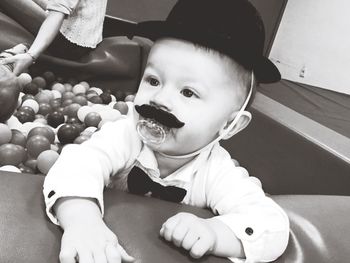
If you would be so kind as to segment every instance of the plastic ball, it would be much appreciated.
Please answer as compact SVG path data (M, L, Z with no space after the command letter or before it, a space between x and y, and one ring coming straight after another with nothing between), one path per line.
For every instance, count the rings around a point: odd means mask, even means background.
M114 93L116 94L114 94L118 102L119 101L124 101L124 100L126 96L125 92L119 90Z
M25 106L32 108L35 113L38 113L39 109L39 105L37 101L32 99L28 99L26 100L22 103L22 107Z
M120 118L121 114L118 110L112 109L107 109L105 110L99 112L99 113L103 121L114 121Z
M59 99L63 96L62 95L59 91L55 90L51 90L51 93L53 97L53 99Z
M73 92L69 91L65 92L62 94L62 100L71 99L72 99L76 96L75 95Z
M90 91L94 91L98 94L96 95L101 95L103 92L103 90L99 88L95 87L92 87L88 90Z
M84 122L85 117L88 113L93 111L93 109L91 107L87 106L83 106L79 108L77 112L77 116L80 121L83 122Z
M73 86L69 83L65 83L64 85L65 91L72 91L73 90Z
M89 126L91 127L87 127L84 131L82 131L80 135L86 136L90 137L98 128L94 126Z
M44 116L45 116L51 112L52 112L52 108L50 104L48 103L41 103L39 106L38 114L40 114Z
M57 132L57 136L60 142L63 144L73 143L75 139L79 136L80 131L72 124L63 124L58 130Z
M47 121L49 125L55 128L59 125L63 123L64 123L65 119L63 113L56 111L53 112L48 114L47 117Z
M22 146L10 143L7 143L0 146L0 166L7 165L12 165L16 166L23 162L25 160L26 154L25 148Z
M86 90L86 89L83 85L79 84L78 84L74 86L72 91L73 91L74 94L85 94Z
M124 100L126 103L128 101L133 102L135 98L135 95L130 94L126 96Z
M28 159L24 162L24 165L30 168L35 171L37 170L37 159L30 158Z
M77 96L72 99L73 101L73 103L77 103L81 105L82 106L87 105L88 101L89 100L85 99L87 98L81 95L79 95Z
M26 146L26 142L27 138L22 132L16 129L11 129L12 135L10 142L11 143L17 145L23 146L24 147Z
M86 92L90 87L89 83L85 81L81 81L79 84L85 87Z
M81 105L77 103L73 103L68 106L67 107L66 114L67 112L68 117L77 117L77 113L81 106Z
M39 92L39 88L37 84L31 82L24 86L23 91L23 93L28 94L35 95Z
M35 135L41 135L47 138L51 144L54 143L55 137L55 133L52 128L48 127L50 126L45 126L43 127L36 127L30 130L30 132L28 134L27 138L29 138Z
M90 138L90 136L81 135L79 136L75 139L73 143L76 144L80 144L84 142Z
M102 103L105 104L109 104L112 100L111 95L109 93L105 92L104 91L101 95L100 93L100 98L102 99Z
M43 73L42 76L46 81L48 85L50 85L54 82L56 77L54 73L50 71L47 71Z
M96 104L102 104L103 102L101 98L102 97L97 96L93 96L88 99L88 100L93 103Z
M56 161L58 159L59 155L56 151L49 149L51 150L47 150L40 153L37 159L37 166L38 170L44 174L46 174L48 173L50 169Z
M45 89L47 84L45 79L42 77L38 76L38 77L33 78L32 83L33 83L37 84L40 89Z
M6 125L2 123L0 123L0 145L10 142L10 141L12 137L12 133L10 128Z
M46 95L49 99L49 101L52 99L54 99L54 97L52 93L52 90L42 90L41 93ZM54 91L57 92L59 91Z
M22 96L22 103L26 100L31 99L35 100L35 99L34 95L30 94L26 94Z
M49 105L50 103L50 105L53 110L57 110L57 108L61 107L61 100L60 98L57 98L55 99L50 100Z
M45 136L41 135L35 135L28 138L27 141L26 147L29 155L34 158L37 158L40 153L46 150L50 149L50 141Z
M42 92L39 92L39 93L35 95L35 99L39 104L42 103L49 103L50 100L50 96Z
M31 122L35 120L35 113L33 113L33 114L27 111L18 111L14 114L21 123Z
M20 122L16 116L12 115L7 121L6 123L8 127L8 128L12 129L16 129L18 130L22 127L22 123ZM1 136L1 128L0 130L0 138ZM1 138L0 140L0 146L1 144Z
M25 164L20 164L18 167L22 173L33 174L35 174L36 171L29 167L24 165Z
M122 114L124 115L127 114L128 110L128 107L126 103L122 101L119 101L115 103L113 107L113 108L117 110Z
M62 95L66 90L65 86L61 83L57 82L58 83L53 84L51 90L55 90L61 93Z
M102 119L99 113L95 112L91 112L87 114L84 119L84 122L87 127L91 126L96 127L97 127L100 122Z
M20 85L26 85L32 81L32 77L27 73L23 73L19 75L21 76L18 78Z

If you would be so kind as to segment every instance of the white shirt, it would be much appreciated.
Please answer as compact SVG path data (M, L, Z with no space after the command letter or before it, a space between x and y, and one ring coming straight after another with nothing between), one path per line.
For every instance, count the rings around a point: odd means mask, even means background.
M138 116L134 109L133 104L129 102L129 114L114 122L107 123L87 141L80 145L69 145L65 146L59 158L46 177L44 184L44 193L47 214L54 223L59 224L50 210L59 197L72 196L96 198L103 213L103 190L106 185L112 185L118 189L127 190L127 175L134 165L140 166L147 172L151 179L165 186L174 185L183 188L187 191L182 203L199 207L207 207L211 209L218 219L227 225L242 242L247 260L245 262L264 262L273 261L283 253L288 243L289 231L289 221L284 211L271 199L265 195L257 178L250 177L244 168L235 166L228 152L217 143L213 147L202 152L191 161L165 178L161 178L153 151L141 142L135 128L135 124Z
M97 44L101 42L102 40L103 25L107 6L107 0L49 0L48 4L46 9L63 13L66 17L59 31L71 42L83 47L95 48Z

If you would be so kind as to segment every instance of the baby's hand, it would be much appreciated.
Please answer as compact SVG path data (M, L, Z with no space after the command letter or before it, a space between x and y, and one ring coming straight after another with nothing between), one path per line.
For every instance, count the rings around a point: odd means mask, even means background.
M106 263L133 262L135 259L127 254L125 250L119 245L117 237L105 224L101 219L100 223L95 221L92 225L84 223L79 225L75 225L65 228L61 243L61 249L59 258L61 263L73 263L77 262L82 263Z
M214 231L205 219L200 218L192 214L183 212L176 215L168 219L162 226L160 231L160 235L164 237L168 241L173 242L176 246L181 247L189 251L191 256L194 258L200 258L205 254L213 251L215 247L217 238Z

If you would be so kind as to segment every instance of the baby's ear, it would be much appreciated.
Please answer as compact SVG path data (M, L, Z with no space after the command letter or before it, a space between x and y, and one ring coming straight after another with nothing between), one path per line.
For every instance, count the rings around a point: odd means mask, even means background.
M251 113L247 111L243 111L235 126L229 131L228 132L222 139L226 140L230 138L247 127L250 122L252 118L252 117ZM225 128L219 132L222 134L226 131L225 130L231 125L229 124L235 119L233 118L230 123L227 124Z

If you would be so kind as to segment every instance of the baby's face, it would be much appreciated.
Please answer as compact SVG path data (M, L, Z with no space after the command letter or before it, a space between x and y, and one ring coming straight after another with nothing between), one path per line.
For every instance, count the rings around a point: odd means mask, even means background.
M189 43L173 39L164 39L155 43L148 58L148 62L137 93L135 99L135 105L150 104L155 105L174 115L185 124L182 128L173 128L166 137L165 142L158 146L149 145L155 150L171 155L180 155L190 153L203 147L216 138L220 129L224 126L234 111L238 111L241 104L238 85L230 73L228 67L219 56L199 48Z

